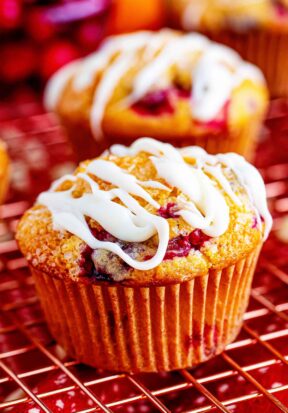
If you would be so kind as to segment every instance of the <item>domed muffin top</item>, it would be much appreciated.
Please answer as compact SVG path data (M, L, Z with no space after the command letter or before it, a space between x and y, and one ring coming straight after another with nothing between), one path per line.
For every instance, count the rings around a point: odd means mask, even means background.
M91 130L96 140L101 138L110 129L109 122L104 120L111 118L120 122L119 113L127 115L133 125L140 118L148 121L158 116L173 117L177 111L183 112L190 121L189 125L200 134L203 128L219 129L227 124L227 112L231 112L230 117L234 120L236 109L231 108L231 99L237 106L238 116L250 116L254 113L262 113L266 106L267 92L264 79L260 70L251 64L243 61L237 53L225 46L211 42L204 36L197 34L184 34L172 30L164 29L158 32L143 31L124 35L112 36L105 41L98 51L83 59L71 63L58 71L49 81L45 95L46 107L59 113L63 118L72 119L83 118L90 124Z
M178 149L150 138L141 138L128 148L121 145L115 145L99 158L81 163L73 175L66 175L55 182L48 191L39 195L36 205L26 212L19 225L17 235L20 248L32 266L54 275L94 281L101 280L123 281L134 284L164 283L188 279L196 275L205 274L209 268L221 268L235 262L260 244L271 228L271 217L267 208L264 183L258 171L240 156L232 153L213 156L198 147L189 147Z

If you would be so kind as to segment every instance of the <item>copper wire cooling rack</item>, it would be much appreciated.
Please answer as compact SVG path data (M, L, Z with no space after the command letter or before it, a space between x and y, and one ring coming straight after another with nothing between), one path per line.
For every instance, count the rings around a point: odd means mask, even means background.
M18 220L37 193L59 174L73 166L73 159L64 138L53 118L45 114L2 124L1 132L8 144L14 163L14 177L12 181L12 190L7 204L1 207L0 244L0 411L28 413L49 412L85 413L101 411L108 412L146 413L161 412L189 413L212 412L254 412L261 408L261 413L288 412L288 236L286 231L287 245L280 239L285 236L285 217L288 213L288 108L285 102L274 101L266 122L266 126L256 159L256 163L265 178L271 211L274 216L274 229L262 252L255 277L249 307L246 313L243 328L236 340L218 357L196 368L167 373L127 375L98 371L69 359L50 336L24 259L19 252L13 237Z

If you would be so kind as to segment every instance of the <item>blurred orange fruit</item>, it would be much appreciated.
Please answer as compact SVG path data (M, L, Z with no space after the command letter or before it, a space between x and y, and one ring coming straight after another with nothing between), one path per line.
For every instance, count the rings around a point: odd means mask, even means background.
M109 34L114 34L144 29L158 29L165 25L166 17L165 0L114 0L112 5L111 14L108 25L108 30Z

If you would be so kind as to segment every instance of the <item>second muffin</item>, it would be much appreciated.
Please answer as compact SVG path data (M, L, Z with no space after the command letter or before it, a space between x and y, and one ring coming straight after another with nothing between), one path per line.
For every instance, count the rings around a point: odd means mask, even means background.
M104 147L114 142L128 144L140 136L146 135L181 146L190 145L199 145L211 153L234 151L249 157L252 155L255 141L267 107L267 91L262 73L254 66L243 61L238 54L228 48L212 42L199 34L183 34L179 32L164 29L158 32L142 32L112 37L105 41L98 51L82 60L74 62L63 68L51 79L47 87L45 98L47 108L56 112L69 135L79 159L86 159L101 153Z

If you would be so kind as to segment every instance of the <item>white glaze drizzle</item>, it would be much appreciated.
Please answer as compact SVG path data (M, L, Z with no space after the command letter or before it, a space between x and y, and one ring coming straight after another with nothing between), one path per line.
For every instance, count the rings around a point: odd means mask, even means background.
M141 270L148 270L159 265L163 260L169 240L169 226L167 220L146 210L133 196L141 199L155 209L161 207L143 187L151 187L159 190L170 191L176 186L183 194L178 202L182 209L177 213L193 228L200 228L206 234L213 237L219 236L227 230L229 223L229 208L222 193L225 192L236 204L241 204L240 199L234 194L229 182L221 169L220 162L233 171L246 190L258 212L265 219L265 236L269 233L272 221L267 207L264 183L259 173L240 156L233 154L210 156L202 148L194 147L177 150L170 145L159 142L151 138L140 138L128 148L120 145L111 146L110 153L117 156L133 156L143 151L151 155L151 160L156 169L158 177L164 179L169 187L158 181L140 181L111 161L97 159L91 162L80 172L75 175L66 175L54 183L49 191L39 195L38 203L46 206L51 211L54 228L60 230L67 230L84 241L93 249L105 249L116 254L132 267ZM85 218L89 217L96 221L109 233L118 239L127 242L143 242L158 233L158 248L154 256L146 261L136 261L124 252L117 243L98 240L91 232ZM74 198L72 194L78 179L83 179L90 187L92 193L85 193L79 198ZM92 176L112 185L112 190L102 190ZM56 191L64 181L71 181L71 188L64 191ZM209 174L215 177L222 190L209 178ZM189 158L197 161L192 165L186 162ZM115 202L118 198L122 204Z
M55 110L56 107L67 82L73 75L82 64L78 59L64 66L57 71L49 80L46 87L44 95L44 103L45 107L49 110Z
M116 60L106 71L105 75L99 83L96 89L90 113L90 123L91 129L96 140L102 140L102 130L101 126L104 113L107 105L110 100L115 88L118 83L120 78L126 73L129 68L134 57L134 54L127 52L127 54L119 56Z
M215 118L224 105L229 99L234 88L246 79L250 79L257 83L263 83L264 79L260 70L242 60L237 53L226 47L212 42L203 36L195 33L182 35L171 30L164 29L158 32L142 32L112 37L105 41L99 51L83 59L81 63L62 69L53 76L46 90L45 101L49 109L55 108L67 81L72 78L72 84L74 88L78 92L90 86L99 72L100 78L97 84L90 113L90 123L95 139L101 139L102 131L102 122L105 111L119 82L131 67L138 66L141 58L141 67L131 81L131 92L121 104L128 105L140 99L151 90L170 85L171 81L168 74L169 68L173 65L180 67L184 65L190 72L192 85L191 100L191 116L200 121L206 122Z
M271 229L273 221L267 205L266 198L266 192L263 180L258 170L246 161L245 158L235 153L228 153L226 154L221 154L217 156L219 161L227 165L236 175L239 181L245 188L250 198L255 206L256 210L263 219L265 223L265 229L264 238L265 240L268 236Z

